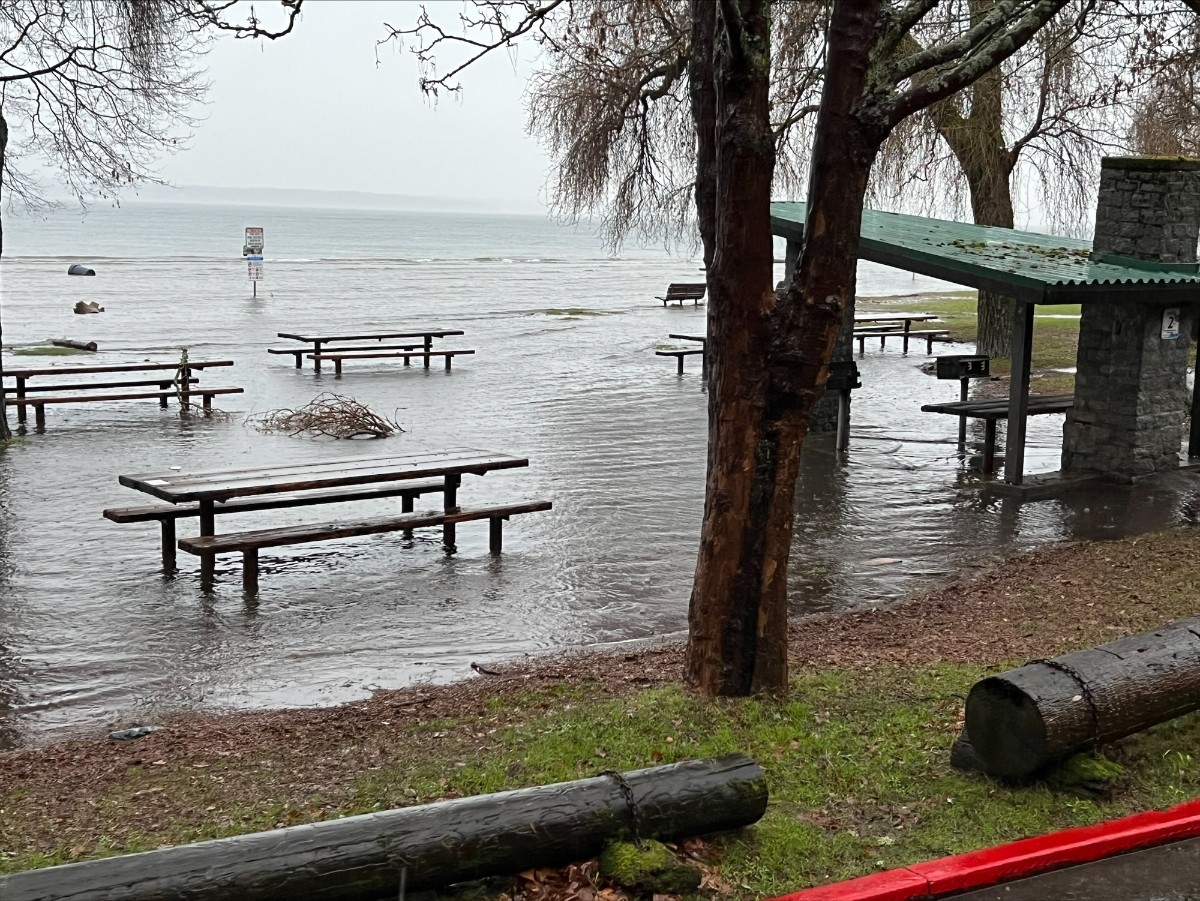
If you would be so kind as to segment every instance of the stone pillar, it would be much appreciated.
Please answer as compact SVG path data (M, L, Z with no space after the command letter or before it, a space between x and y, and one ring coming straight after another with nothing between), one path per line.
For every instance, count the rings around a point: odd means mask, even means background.
M1075 404L1064 427L1063 472L1094 473L1128 480L1178 466L1182 439L1182 422L1190 404L1186 380L1190 342L1195 324L1192 304L1155 301L1152 288L1143 296L1121 300L1083 303L1077 361ZM1167 267L1196 272L1197 242L1200 232L1200 160L1153 158L1105 158L1102 167L1092 256L1095 261L1146 267L1146 277L1152 279ZM1164 315L1175 308L1179 311L1178 337L1164 338Z

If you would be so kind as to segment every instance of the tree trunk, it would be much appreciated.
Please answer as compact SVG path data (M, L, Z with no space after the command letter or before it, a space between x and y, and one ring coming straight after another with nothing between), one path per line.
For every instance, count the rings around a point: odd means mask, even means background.
M687 681L709 694L783 693L787 682L787 577L800 453L812 410L822 394L843 310L853 295L862 207L871 166L887 129L854 108L864 93L879 0L839 0L832 15L825 86L814 146L808 216L797 278L779 300L771 289L771 246L769 204L773 149L767 113L769 27L764 0L728 1L712 13L712 4L695 3L697 15L715 15L713 65L716 186L715 247L710 268L709 335L716 352L710 374L709 465L704 522L689 615ZM703 176L705 138L702 134L699 173Z
M686 672L688 683L713 696L787 691L785 564L767 539L771 522L784 512L773 508L780 450L767 407L768 371L765 349L770 344L770 318L775 302L769 204L774 165L774 142L769 121L770 25L768 0L695 0L693 106L699 133L697 202L708 262L709 406L709 446L705 510L690 608ZM791 506L789 485L786 517L790 531ZM705 219L713 224L706 234Z
M1011 190L1011 175L1015 161L1005 142L1003 126L1003 107L1004 89L1002 69L998 65L980 77L970 88L970 113L964 118L948 100L931 112L939 133L951 148L968 183L974 223L980 225L1014 228L1014 218ZM1014 307L1013 299L992 292L980 291L977 308L977 353L1006 358L1011 355L1011 336ZM971 25L976 25L995 7L995 0L970 0Z
M3 177L8 137L8 128L7 121L0 111L0 217L2 217L3 188ZM4 392L0 389L0 441L6 440L12 436L8 426L6 405ZM0 302L0 387L3 387L3 376L4 372L2 354L3 345L2 304ZM0 220L0 262L3 257L3 224Z
M1046 661L1040 661L982 680L972 687L966 703L965 733L983 771L993 776L1025 780L1072 755L1131 734L1155 724L1200 709L1200 617L1178 621L1162 629Z
M405 887L417 890L595 857L609 841L640 837L667 840L750 825L764 815L768 798L765 774L754 761L740 754L579 780L388 811L15 874L0 877L0 897L8 901L49 901L68 897L77 901L204 901L290 899L297 901L358 901L400 897L401 871L407 870Z

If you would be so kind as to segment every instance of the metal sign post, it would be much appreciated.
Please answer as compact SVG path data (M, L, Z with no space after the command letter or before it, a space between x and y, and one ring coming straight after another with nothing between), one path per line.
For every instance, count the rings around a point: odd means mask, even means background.
M248 276L252 283L253 289L253 296L257 298L257 282L263 279L263 258L262 254L265 246L263 227L246 227L243 251L243 255L248 265Z

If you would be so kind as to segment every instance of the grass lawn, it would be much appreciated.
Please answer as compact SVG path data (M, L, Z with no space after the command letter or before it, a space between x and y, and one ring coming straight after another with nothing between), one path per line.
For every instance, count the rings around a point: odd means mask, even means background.
M1184 528L1134 539L1045 549L1004 563L983 574L888 608L798 621L789 631L793 674L789 699L708 700L680 687L681 652L674 646L512 664L499 674L448 686L419 686L336 708L165 718L165 730L126 743L95 736L0 754L0 873L450 798L736 751L756 758L767 771L771 798L766 818L751 828L690 844L708 875L704 897L750 899L1174 803L1200 795L1200 716L1185 716L1104 749L1122 771L1091 798L1052 784L1016 788L950 769L948 750L960 728L963 698L975 679L1026 660L1102 643L1196 613L1200 577L1191 563L1200 549L1200 530ZM509 886L509 899L568 896L525 894Z

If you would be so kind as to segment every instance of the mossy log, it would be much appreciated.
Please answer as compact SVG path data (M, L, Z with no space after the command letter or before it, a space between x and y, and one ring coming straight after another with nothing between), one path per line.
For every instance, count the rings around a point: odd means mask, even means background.
M1033 777L1071 755L1123 737L1200 708L1200 616L1098 647L1027 665L983 680L973 685L966 702L965 733L984 773L1016 781Z
M766 810L767 789L764 771L747 756L732 755L568 782L430 804L105 859L0 876L0 899L7 901L44 901L67 898L77 901L193 901L291 899L300 901L365 901L398 896L403 873L407 890L416 890L594 857L611 841L631 838L635 826L640 837L666 840L741 827L757 821Z

